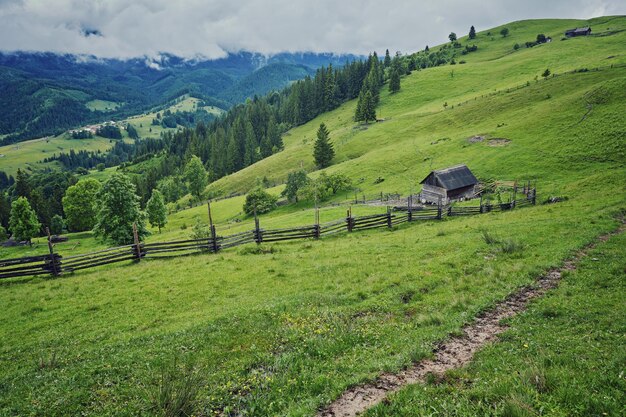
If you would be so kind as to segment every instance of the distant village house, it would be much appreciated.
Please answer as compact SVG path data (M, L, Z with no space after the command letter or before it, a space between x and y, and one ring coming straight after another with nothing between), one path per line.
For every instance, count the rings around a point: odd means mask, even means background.
M565 36L568 37L586 36L591 35L592 31L590 27L582 27L584 28L580 28L570 29L565 32Z
M451 167L433 171L421 182L422 186L422 190L420 194L420 200L422 203L447 204L453 201L457 201L475 197L476 186L480 183L466 165L459 165Z

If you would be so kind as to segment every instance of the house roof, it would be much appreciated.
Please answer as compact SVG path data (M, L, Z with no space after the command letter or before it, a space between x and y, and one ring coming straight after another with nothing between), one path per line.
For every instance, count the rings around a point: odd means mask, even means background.
M589 31L590 29L590 27L585 27L581 28L576 28L567 30L566 33L584 33Z
M422 184L427 182L433 185L436 185L447 190L452 190L478 184L479 181L476 178L465 164L450 167L443 169L433 171L421 182Z

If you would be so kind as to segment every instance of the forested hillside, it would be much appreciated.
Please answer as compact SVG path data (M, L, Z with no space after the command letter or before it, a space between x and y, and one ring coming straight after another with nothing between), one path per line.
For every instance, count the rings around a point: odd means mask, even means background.
M91 122L130 116L185 94L193 94L211 105L225 109L257 94L261 95L274 89L280 89L292 81L311 73L320 66L330 63L341 65L354 57L326 54L282 54L272 57L264 57L249 53L232 54L225 58L211 61L186 61L174 56L163 55L158 62L135 59L125 61L43 53L0 53L0 104L4 110L0 114L0 136L4 136L1 143L11 143L30 138L56 134L68 128ZM91 110L89 105L94 99L115 104L108 109Z

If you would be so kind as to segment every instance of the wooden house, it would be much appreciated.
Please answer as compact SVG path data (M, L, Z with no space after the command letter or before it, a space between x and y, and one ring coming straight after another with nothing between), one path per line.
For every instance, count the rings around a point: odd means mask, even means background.
M566 30L565 35L566 37L587 36L591 35L591 28L589 27L584 27L582 28L577 28Z
M475 197L476 187L479 182L466 165L458 165L451 167L433 171L421 182L422 186L422 190L420 194L420 200L422 203L447 204L453 201L457 201Z

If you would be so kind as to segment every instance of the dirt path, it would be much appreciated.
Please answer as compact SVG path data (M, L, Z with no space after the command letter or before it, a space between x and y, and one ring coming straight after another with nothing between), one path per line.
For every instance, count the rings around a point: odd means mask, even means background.
M514 316L525 309L529 301L544 294L549 290L557 286L561 278L563 271L574 270L578 261L583 257L600 242L604 242L613 235L624 232L626 228L623 223L620 228L613 232L599 237L596 241L577 253L574 257L566 261L561 268L549 271L546 275L540 276L532 287L524 287L512 294L503 301L497 304L495 308L476 318L474 322L462 328L462 336L454 337L440 344L434 351L435 359L421 361L410 368L395 374L384 373L374 382L366 385L354 387L345 392L325 409L317 414L318 417L347 417L356 416L382 401L391 393L398 391L406 385L423 382L428 374L440 375L449 370L463 366L472 360L474 354L507 328L499 322L502 320Z

